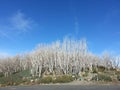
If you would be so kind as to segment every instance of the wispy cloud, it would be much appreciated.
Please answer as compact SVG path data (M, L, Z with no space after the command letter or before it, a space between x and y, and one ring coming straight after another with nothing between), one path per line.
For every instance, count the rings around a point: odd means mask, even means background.
M13 29L18 30L21 32L22 30L22 32L27 31L33 27L31 27L32 23L32 20L29 18L25 17L25 15L21 12L19 11L16 13L11 17L10 18L10 23L13 28Z
M34 22L33 21L33 20L25 15L25 14L19 11L17 11L17 12L13 14L10 16L8 16L8 18L5 22L5 23L0 22L0 37L5 37L10 38L11 34L13 35L14 34L18 34L28 32L32 29L34 24L36 23Z
M2 25L4 24L0 25L0 38L5 38L3 37L10 39L10 33L12 30L12 28L7 25Z

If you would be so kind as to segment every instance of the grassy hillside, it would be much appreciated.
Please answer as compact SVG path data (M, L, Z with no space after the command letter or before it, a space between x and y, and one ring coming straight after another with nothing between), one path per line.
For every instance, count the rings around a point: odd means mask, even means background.
M3 86L13 85L28 84L34 84L49 83L65 83L70 82L75 80L86 81L98 81L96 82L100 81L109 82L116 81L120 81L120 71L114 70L113 69L109 70L104 70L106 69L102 67L98 67L97 70L94 71L93 69L93 72L81 72L81 75L76 76L72 75L61 75L57 76L56 74L56 76L48 75L43 75L45 76L38 78L40 77L32 77L30 73L30 70L26 70L14 73L8 77L4 77L1 72L0 77L0 85Z

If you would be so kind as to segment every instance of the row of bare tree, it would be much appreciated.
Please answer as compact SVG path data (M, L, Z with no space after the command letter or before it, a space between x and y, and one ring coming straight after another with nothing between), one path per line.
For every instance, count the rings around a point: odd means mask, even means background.
M102 56L101 57L93 54L88 51L87 43L85 39L77 40L66 38L63 41L63 42L58 41L54 42L51 44L40 44L36 49L31 52L27 54L21 55L17 55L13 57L11 57L1 58L0 63L0 72L4 74L6 77L12 74L13 73L29 69L31 73L32 76L39 76L39 77L43 74L53 74L57 75L64 74L80 74L80 72L86 70L86 67L91 73L92 71L92 67L102 66L108 68L108 69L113 68L118 68L118 67L120 63L120 57L114 57L111 55L107 53L106 53Z

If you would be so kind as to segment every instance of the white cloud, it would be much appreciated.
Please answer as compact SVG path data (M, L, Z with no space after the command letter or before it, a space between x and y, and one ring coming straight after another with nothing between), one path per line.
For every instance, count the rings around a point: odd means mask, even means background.
M14 35L22 33L25 32L23 33L30 31L33 27L35 25L35 21L34 23L33 20L28 17L23 13L19 11L13 14L14 15L9 16L7 20L6 21L6 18L4 22L6 23L4 23L0 22L0 37L4 37L9 38L13 35L16 34Z
M22 12L18 12L15 14L11 17L10 16L10 21L11 25L13 28L13 29L21 31L26 31L30 29L31 28L32 20L28 19L30 18L25 17L25 16Z

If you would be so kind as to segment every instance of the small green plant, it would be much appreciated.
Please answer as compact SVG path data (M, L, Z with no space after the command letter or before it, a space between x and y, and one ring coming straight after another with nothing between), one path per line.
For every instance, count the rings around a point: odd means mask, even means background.
M96 75L96 76L92 78L92 80L99 81L108 81L106 82L111 81L112 81L112 78L110 76L101 74L100 74Z
M83 73L83 77L87 77L88 75L88 71L85 71L84 75Z
M92 68L93 73L98 73L95 67Z
M40 83L51 83L52 81L52 77L48 76L49 77L45 77L40 80Z

